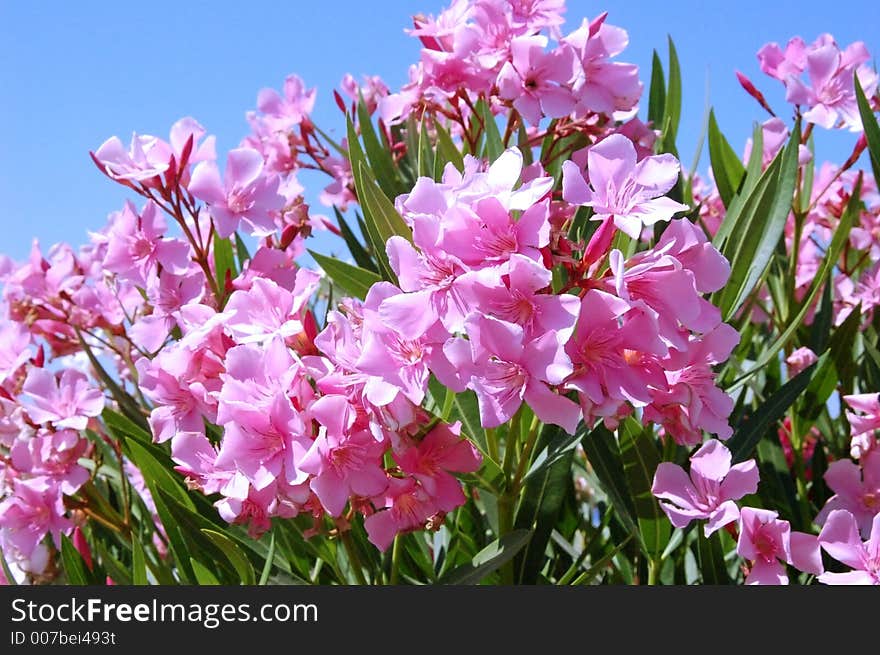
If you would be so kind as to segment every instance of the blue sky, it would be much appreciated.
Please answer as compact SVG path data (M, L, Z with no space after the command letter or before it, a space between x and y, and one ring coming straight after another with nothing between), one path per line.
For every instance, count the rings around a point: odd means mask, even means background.
M192 115L217 137L220 151L235 147L248 130L243 113L254 106L258 89L268 86L279 87L287 73L296 72L319 91L315 122L337 135L344 124L331 95L344 73L381 75L393 89L406 80L407 66L418 58L419 43L402 32L413 13L437 13L446 3L438 0L395 0L391 2L277 2L247 1L117 3L88 1L43 3L0 0L0 235L0 251L18 260L26 256L34 236L46 247L57 241L84 243L87 229L98 229L127 196L125 190L98 174L87 154L113 133L127 141L132 131L166 136L170 125L181 116ZM767 117L736 83L733 70L745 71L764 90L773 105L784 112L780 84L759 74L754 52L767 41L785 42L793 34L812 41L820 32L831 32L842 45L863 39L874 56L880 51L880 14L869 0L849 0L844 4L806 0L802 2L617 2L605 4L568 0L568 28L574 29L583 17L610 10L608 22L629 30L630 46L621 59L639 64L647 86L653 47L665 54L667 33L675 39L684 73L684 109L678 144L685 167L689 166L701 130L707 79L719 124L739 151L754 121ZM820 134L818 158L842 160L851 152L852 134ZM320 180L303 178L313 199L320 188Z

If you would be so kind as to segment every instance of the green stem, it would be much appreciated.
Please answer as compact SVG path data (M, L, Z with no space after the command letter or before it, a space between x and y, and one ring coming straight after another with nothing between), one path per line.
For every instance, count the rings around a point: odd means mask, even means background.
M660 567L661 565L659 557L653 558L649 561L648 570L648 579L647 583L649 586L653 586L657 585Z

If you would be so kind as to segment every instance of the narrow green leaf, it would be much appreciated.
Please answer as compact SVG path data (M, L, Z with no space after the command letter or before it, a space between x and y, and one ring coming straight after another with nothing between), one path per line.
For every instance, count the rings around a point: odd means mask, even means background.
M258 582L258 586L265 586L268 582L272 567L273 560L276 547L276 539L274 531L271 531L269 549L265 561L265 563Z
M132 570L131 574L132 584L140 586L149 584L146 572L145 556L142 545L138 539L137 535L133 535L132 542Z
M333 208L339 227L350 253L355 261L358 267L376 273L377 269L376 265L372 258L361 243L348 223L335 205Z
M644 428L634 419L628 418L621 425L619 431L621 457L627 482L633 502L638 523L642 546L649 557L658 559L669 540L671 533L671 524L651 491L655 471L660 462L660 458L653 435L649 429Z
M333 282L349 294L363 300L372 286L383 279L375 273L333 258L322 255L311 250L307 251L322 268Z
M720 535L717 531L706 539L701 525L696 529L697 535L697 554L703 585L730 585L730 580L725 563L720 539Z
M478 584L485 578L511 560L528 542L531 536L531 530L515 530L494 541L474 556L471 562L458 567L439 580L440 584L457 585L467 585Z
M857 181L847 206L843 213L817 273L806 296L800 301L799 310L782 333L770 346L766 348L753 366L736 380L726 391L732 391L738 388L747 378L767 365L788 342L801 324L809 311L822 285L829 283L831 272L834 268L844 244L848 240L851 227L859 212L862 179L860 175Z
M443 164L450 162L461 172L463 169L463 157L459 149L455 144L448 131L439 121L435 121L434 125L437 141L437 151L435 156L438 160L442 160Z
M190 562L196 579L198 584L206 586L219 586L220 582L208 568L196 559L191 557Z
M402 236L412 243L412 232L386 195L376 186L369 170L362 163L360 171L361 185L359 192L363 194L362 203L369 212L372 219L376 226L378 234L383 240L383 248L388 239L393 236Z
M239 266L239 270L244 270L246 263L251 259L251 255L247 247L239 233L235 231L234 235L235 243L235 250L236 256Z
M533 529L532 536L523 552L516 557L515 570L517 574L517 582L521 584L533 584L537 582L538 575L545 562L545 551L557 522L564 499L573 491L571 475L571 464L574 452L573 447L566 448L566 444L571 439L561 427L547 424L543 428L536 448L554 452L553 463L541 469L540 473L527 480L516 513L514 527L520 529ZM559 451L564 451L564 454L555 455Z
M207 536L223 553L235 569L242 585L254 585L256 580L254 570L252 564L241 550L230 538L218 531L209 529L202 528L201 532Z
M648 119L656 129L662 128L666 112L666 101L665 78L661 60L656 50L654 50L652 60L652 69L649 90Z
M754 288L769 262L783 234L786 222L790 212L797 178L800 131L797 125L788 143L777 157L779 164L769 167L766 172L768 183L763 187L759 184L756 188L754 201L750 198L738 224L726 243L722 252L731 263L731 274L721 293L718 305L722 311L723 320L727 321L733 316Z
M129 457L141 472L148 487L154 496L158 488L163 490L185 506L194 511L195 507L191 499L181 484L181 476L171 472L171 461L159 459L155 453L134 439L127 438L125 442Z
M789 380L775 392L753 413L742 422L726 445L731 452L734 463L742 462L749 457L757 444L765 434L770 426L782 419L788 409L807 387L818 367L819 362L815 362L795 376Z
M664 115L664 119L668 122L667 132L663 136L664 148L668 151L674 150L677 133L680 121L682 102L682 82L680 65L675 47L670 35L668 39L669 57L669 75Z
M223 293L226 286L226 280L227 274L233 279L238 276L235 267L235 257L232 244L229 238L222 238L215 232L213 244L213 250L217 288Z
M433 159L434 156L429 135L424 121L420 122L418 149L418 163L417 168L419 177L433 177L434 164Z
M865 136L867 141L869 156L875 180L880 187L880 127L861 86L860 80L858 78L858 71L854 71L854 83L857 102Z
M490 162L494 162L504 151L504 144L497 123L489 105L485 100L481 99L477 105L478 110L484 126L485 142L483 152L483 156Z
M613 434L600 423L591 431L584 436L581 442L591 466L622 524L630 534L638 535L638 527L635 521L635 508L627 484L618 443Z
M384 146L377 135L362 95L359 91L359 101L357 105L358 124L363 142L363 148L367 159L379 185L387 196L394 197L403 191L391 154L389 149Z
M96 357L91 348L84 339L78 328L74 327L81 347L86 354L94 370L106 388L110 391L111 395L118 404L120 409L130 420L143 427L147 427L148 424L144 415L137 404L107 372Z
M634 536L629 534L622 542L618 544L611 550L596 561L584 572L573 581L571 585L589 585L596 579L603 570L607 568L612 561L623 549L630 541Z
M729 207L732 199L739 187L745 174L745 169L740 159L720 130L714 114L714 110L709 111L708 131L709 151L712 171L720 196L725 207Z
M61 534L61 555L63 567L68 580L69 584L81 586L91 584L91 578L86 563L67 535Z

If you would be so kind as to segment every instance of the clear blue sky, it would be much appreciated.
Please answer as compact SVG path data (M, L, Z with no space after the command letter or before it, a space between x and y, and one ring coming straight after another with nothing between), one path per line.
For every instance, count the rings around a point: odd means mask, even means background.
M87 154L114 133L127 141L132 131L166 136L172 122L191 114L216 136L221 153L236 145L248 130L243 113L254 106L258 89L268 86L279 87L286 74L296 72L319 91L315 121L339 134L341 118L330 93L344 73L381 75L393 89L405 81L408 64L417 60L419 43L402 32L414 12L435 13L446 4L438 0L304 2L300 1L126 2L37 2L0 0L0 251L18 259L24 258L35 235L45 247L61 239L78 245L86 239L86 230L102 227L108 213L118 208L127 192L97 173ZM842 45L863 39L874 56L880 52L880 14L871 0L780 2L747 0L739 2L588 2L568 0L568 28L574 29L582 18L610 10L609 22L629 30L631 46L621 59L639 64L647 86L653 47L665 54L667 33L676 41L684 75L684 112L678 141L684 165L689 167L701 126L708 73L711 100L723 130L740 151L753 121L766 118L756 104L742 92L732 73L739 68L757 82L777 109L782 107L780 84L759 74L754 52L768 40L784 43L793 34L812 40L821 32L830 31ZM849 135L821 135L819 158L845 159L853 141ZM313 184L311 198L320 190L315 179L302 179Z

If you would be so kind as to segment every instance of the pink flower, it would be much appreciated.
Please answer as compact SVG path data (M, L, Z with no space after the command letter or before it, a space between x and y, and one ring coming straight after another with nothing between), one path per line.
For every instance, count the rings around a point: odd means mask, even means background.
M0 503L0 528L3 532L3 538L15 548L25 558L29 558L37 549L39 543L47 534L51 534L56 546L61 547L61 533L69 531L74 525L64 516L65 511L61 493L57 483L46 477L41 476L23 480L17 479L13 481L12 494Z
M145 182L163 174L170 166L170 162L173 152L169 144L155 136L133 134L128 151L117 136L109 137L95 152L93 157L103 171L111 178L130 182Z
M274 233L276 228L272 213L283 207L284 199L278 192L278 179L274 175L269 176L264 173L263 157L258 151L250 148L240 148L229 151L224 177L222 181L216 164L212 161L205 161L198 164L192 174L189 190L193 195L207 203L219 236L228 237L237 229L240 221L244 221L252 235L260 237Z
M387 490L375 501L382 509L366 517L364 524L369 540L380 550L387 550L396 535L424 528L440 510L425 489L418 485L413 478L389 478Z
M776 512L767 510L743 507L740 514L739 535L736 553L753 563L745 583L753 585L788 585L788 579L783 563L787 563L802 571L818 575L823 573L819 542L815 536L791 531L788 521L779 520Z
M794 351L785 359L788 366L788 372L790 377L796 376L805 369L819 360L814 352L807 347L800 347Z
M880 449L875 448L863 455L858 465L849 460L838 460L830 463L824 475L825 482L836 493L826 503L816 518L816 523L822 525L833 510L844 509L851 513L864 536L870 533L873 518L880 510Z
M62 494L73 495L89 478L89 472L78 464L78 459L86 454L89 442L73 429L64 429L53 432L41 431L32 437L19 439L14 443L9 453L13 466L20 471L26 471L30 475L39 476L44 475L58 483Z
M655 314L642 305L634 304L600 290L591 289L582 297L579 317L574 336L565 346L574 366L573 374L566 380L565 387L578 391L585 418L589 422L596 417L616 417L622 404L631 403L637 406L645 406L651 399L650 386L665 387L666 379L658 359L666 354L668 349L659 337Z
M279 338L269 342L264 349L254 345L236 346L228 351L222 389L219 394L217 423L225 428L225 434L215 464L219 467L236 467L258 491L280 478L292 485L304 483L307 477L300 467L300 463L311 442L311 426L307 424L303 413L295 407L292 398L299 404L310 401L312 393L301 366L295 363L288 349Z
M511 60L505 62L498 75L497 81L500 98L513 101L513 105L527 121L533 125L539 123L542 117L558 118L569 114L573 110L575 102L571 92L565 85L571 80L574 74L572 49L565 45L545 53L548 41L543 35L515 37L510 44Z
M20 401L25 408L30 418L36 423L50 423L58 429L67 428L75 430L85 430L89 417L99 416L104 409L104 397L100 389L90 384L85 375L73 369L65 369L59 379L55 374L45 368L30 368L24 384Z
M577 165L567 161L563 165L563 197L567 202L592 207L595 212L590 220L604 220L612 216L615 225L634 239L638 239L644 226L652 225L657 222L670 220L675 212L688 210L687 206L676 202L664 196L674 185L679 175L679 163L672 155L666 154L647 157L637 163L635 147L629 139L620 134L612 134L589 149L588 153L587 180Z
M350 497L372 497L383 493L388 485L388 478L382 466L382 458L387 446L377 440L369 432L351 429L354 417L347 399L342 396L325 396L311 404L310 413L323 427L300 462L300 468L313 476L309 481L310 487L330 515L339 517Z
M733 434L728 419L734 405L733 399L715 385L715 375L712 366L727 359L739 340L739 335L731 326L721 323L716 329L700 338L692 337L684 353L678 354L672 350L668 360L662 363L666 369L667 388L652 389L652 402L644 409L643 419L661 424L666 435L670 436L679 444L695 445L701 443L704 430L717 435L721 439L728 439Z
M22 323L2 320L0 324L0 385L21 368L27 362L31 355L29 348L31 341L31 336Z
M403 393L412 403L420 404L424 398L430 373L429 368L439 358L446 359L442 353L442 345L450 335L437 323L417 339L407 339L392 326L388 326L380 320L378 311L384 300L400 295L400 290L388 283L381 282L373 285L368 293L364 306L364 327L362 339L362 351L355 364L359 371L380 378Z
M482 461L481 455L470 441L460 437L461 424L457 422L451 425L442 423L431 430L421 441L405 450L395 458L404 472L414 477L434 500L440 510L448 513L466 501L459 482L451 473L468 473L476 471L480 468Z
M557 332L563 341L567 341L574 328L580 305L576 296L568 294L558 295L540 292L550 287L552 275L542 264L521 254L511 254L506 267L491 267L468 273L460 279L461 294L470 307L479 308L485 313L508 322L522 326L527 334L539 336L550 331Z
M871 394L859 394L844 396L842 400L855 412L847 411L846 415L851 431L851 456L857 459L878 446L878 441L875 436L876 431L880 429L880 394L875 393Z
M262 119L272 131L285 131L303 121L305 117L313 111L316 95L316 89L307 90L302 79L295 75L289 75L285 80L283 87L283 96L274 89L267 88L260 91L257 100L258 110L263 114Z
M580 416L578 405L564 396L553 393L548 385L558 385L572 372L571 364L556 333L548 332L539 338L525 342L523 329L519 326L474 312L464 323L470 341L456 340L450 341L444 349L452 364L471 373L468 385L477 393L482 427L496 427L509 420L525 401L542 421L559 425L571 434L575 432Z
M190 249L188 244L177 239L164 238L167 226L158 206L150 201L144 207L140 215L129 201L113 222L108 235L107 251L103 264L107 271L118 274L121 279L128 280L143 288L147 287L147 281L155 272L158 265L176 275L184 273L190 265Z
M228 300L225 311L229 313L226 328L239 343L258 343L267 341L277 336L287 339L295 337L303 331L302 315L309 300L320 282L320 275L308 269L299 269L296 278L296 285L292 292L281 287L272 280L264 278L255 278L248 290L235 291Z
M652 492L659 499L670 501L661 503L662 508L676 528L685 528L693 519L708 519L703 529L707 537L720 528L739 519L739 509L734 501L757 491L759 476L757 465L753 459L731 466L731 452L720 442L714 439L706 442L690 458L691 463L689 476L680 466L669 462L660 463L655 473Z
M826 128L846 127L852 131L861 131L862 127L855 96L854 74L858 75L860 83L867 97L873 96L877 88L878 76L865 62L871 58L863 42L855 42L842 51L830 34L823 34L807 47L800 38L791 39L784 54L775 43L764 46L758 53L762 71L782 81L786 87L786 100L797 105L806 105L809 109L802 114L806 120ZM805 71L809 79L808 85L801 78Z
M592 21L584 20L581 27L564 38L563 42L575 49L580 66L573 84L573 94L577 102L577 112L582 113L594 112L612 116L621 112L631 112L637 104L642 92L642 84L639 78L639 68L633 64L609 61L628 46L628 36L625 30L604 23L608 13L604 13Z
M863 542L859 535L859 530L855 519L851 513L838 509L830 513L818 538L821 546L831 557L854 569L848 572L840 573L826 572L819 576L819 581L825 584L836 585L880 585L880 511L873 518L869 538Z

